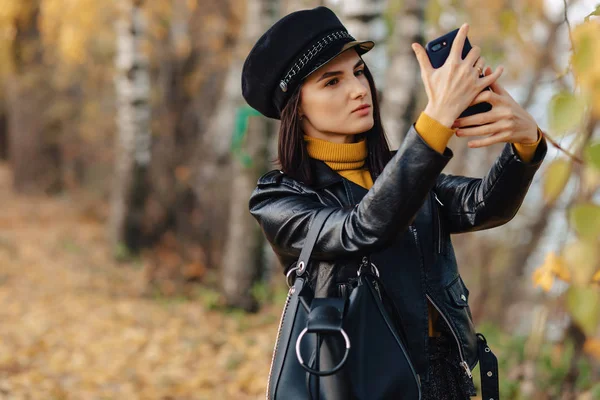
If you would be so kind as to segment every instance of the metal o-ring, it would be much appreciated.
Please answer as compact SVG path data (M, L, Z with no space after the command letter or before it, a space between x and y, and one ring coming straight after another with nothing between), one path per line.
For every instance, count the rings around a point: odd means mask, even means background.
M292 284L290 281L290 277L292 276L293 272L299 269L299 267L295 266L297 267L292 268L287 272L286 277L286 282L289 288L293 287L292 286Z
M328 371L321 371L313 369L306 365L300 353L300 344L303 337L307 332L309 328L304 328L301 332L296 342L296 352L297 358L301 366L307 371L312 374L319 376L326 376L331 375L339 371L343 366L348 358L350 346L350 341L348 336L345 331L341 327L339 331L343 337L345 341L346 346L346 350L342 359L335 367Z
M300 261L298 264L298 270L297 274L299 275L303 274L306 268L304 261Z

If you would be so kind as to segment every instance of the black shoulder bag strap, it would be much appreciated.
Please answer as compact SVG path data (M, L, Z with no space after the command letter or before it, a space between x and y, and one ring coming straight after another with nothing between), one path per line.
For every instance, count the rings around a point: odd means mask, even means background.
M335 208L331 208L329 209L324 209L319 211L315 216L306 238L298 260L296 265L297 269L296 272L297 276L303 275L306 271L311 254L319 234L326 220L335 210Z
M289 356L296 358L296 356L293 352L294 347L289 343L296 339L293 335L298 307L302 307L300 296L306 280L305 275L309 259L319 234L323 227L325 220L337 209L332 207L320 209L316 211L308 231L301 251L298 260L287 270L286 279L290 288L280 323L276 346L274 350L270 373L268 382L267 395L269 399L275 398L277 389L279 385L285 359Z
M306 238L298 260L296 266L296 271L297 277L302 276L306 271L311 254L319 234L326 220L335 210L335 208L328 209L324 209L319 211L315 216ZM321 337L317 336L316 358L313 362L319 363L319 357ZM311 374L307 374L307 388L309 399L313 400L314 398L310 388L310 382ZM310 309L318 303L318 299L313 299L313 303ZM318 391L319 384L317 375L317 390ZM317 392L316 396L319 397L319 393ZM321 300L328 300L326 299L320 299ZM300 340L301 336L297 339Z
M485 338L481 333L477 333L478 341L478 350L479 356L482 397L483 400L499 400L499 374L497 357L494 354L489 347Z

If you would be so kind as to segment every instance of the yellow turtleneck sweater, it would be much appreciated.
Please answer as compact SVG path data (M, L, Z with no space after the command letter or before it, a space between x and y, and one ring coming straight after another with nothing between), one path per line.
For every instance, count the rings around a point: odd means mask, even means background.
M373 184L369 170L364 166L367 155L366 140L354 143L334 143L304 135L309 157L326 162L329 167L345 178L369 190ZM439 153L443 153L455 130L448 128L426 114L422 112L415 125L415 129L427 144ZM514 144L516 150L521 159L526 162L531 161L542 136L541 132L538 127L538 142L529 145L523 144ZM429 315L429 336L439 336L439 332L435 331L433 327L439 315L434 307L428 301Z

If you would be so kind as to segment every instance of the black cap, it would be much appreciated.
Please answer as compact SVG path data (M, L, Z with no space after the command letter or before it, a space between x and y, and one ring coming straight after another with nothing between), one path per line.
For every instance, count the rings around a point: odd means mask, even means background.
M370 50L375 44L371 41L357 41L348 32L336 15L329 8L321 6L313 9L297 11L285 16L278 21L261 36L248 55L244 63L242 73L242 95L250 106L269 118L280 119L281 113L291 95L303 79L344 51L354 47L360 56Z

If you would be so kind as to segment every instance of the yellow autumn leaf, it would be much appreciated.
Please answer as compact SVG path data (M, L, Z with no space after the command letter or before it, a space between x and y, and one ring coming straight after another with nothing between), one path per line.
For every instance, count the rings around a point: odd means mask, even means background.
M598 360L600 360L600 339L598 338L589 338L585 341L584 345L583 350L588 354L594 357Z
M532 277L534 286L541 286L544 291L548 292L552 287L554 279L553 275L550 269L546 268L543 266L534 271Z
M567 282L570 282L571 278L570 272L562 258L554 252L549 252L546 257L543 263L533 274L532 278L535 286L541 286L545 291L549 291L551 288L555 277Z
M593 275L592 280L592 282L595 283L600 284L600 270L599 270Z

